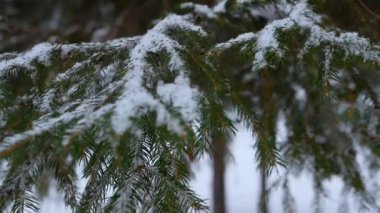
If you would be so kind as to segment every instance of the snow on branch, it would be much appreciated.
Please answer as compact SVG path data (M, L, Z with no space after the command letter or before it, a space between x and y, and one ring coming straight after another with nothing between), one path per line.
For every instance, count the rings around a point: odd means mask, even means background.
M7 58L7 55L9 56L9 54L5 54L0 55L1 60L0 63L0 77L2 77L6 72L8 70L16 66L21 66L29 68L33 68L31 64L33 61L43 63L41 64L48 65L50 61L49 56L54 48L54 45L53 45L49 43L40 43L33 47L31 50L21 54L14 57L10 56L12 58L10 59Z
M229 40L229 41L217 44L216 47L216 49L226 49L230 48L235 45L243 44L257 38L256 34L251 32L249 32L247 33L241 34L237 37Z
M180 7L183 9L192 9L194 13L200 16L206 17L210 19L214 19L218 18L219 14L222 14L226 12L226 6L227 0L223 0L219 2L219 3L212 7L210 7L206 5L193 3L194 2L186 2L181 4Z
M289 14L285 18L275 20L268 24L262 29L255 33L246 33L239 36L226 42L222 43L216 45L215 49L227 49L235 45L251 42L255 42L254 49L253 70L261 69L270 65L270 63L265 57L268 52L275 52L279 57L284 57L284 51L286 46L279 41L280 34L285 31L295 29L306 35L307 37L303 47L300 52L298 58L300 59L314 47L321 47L329 49L333 48L341 50L345 53L347 57L353 56L360 57L366 62L375 63L379 63L380 59L380 47L372 44L369 39L361 37L355 32L343 32L330 30L322 26L322 17L311 10L307 0L302 0L293 5L287 3L278 8L285 10L281 12ZM332 60L328 58L324 60Z
M181 58L181 52L184 48L173 36L173 31L192 32L205 37L205 32L199 27L187 21L185 16L169 15L143 36L124 39L118 39L103 43L90 43L59 45L44 43L37 45L25 53L13 54L9 57L0 54L0 84L8 80L6 74L14 66L23 67L16 72L25 72L32 76L41 71L37 66L42 64L46 71L55 76L48 83L49 87L40 95L35 88L31 88L29 94L22 94L17 99L30 100L40 116L33 121L31 127L26 130L3 135L0 132L0 152L21 142L55 130L55 128L65 126L64 136L67 143L72 137L84 130L96 125L99 120L109 121L113 132L120 134L133 128L133 119L138 118L150 112L156 112L156 125L165 125L174 132L181 133L183 124L188 125L197 118L200 93L191 83L185 61ZM157 69L148 59L153 54L164 54L168 56L167 70L175 77L172 82L159 78L156 84L149 83L158 79ZM0 130L7 127L7 118L2 111L8 110L17 112L18 106L3 108L0 104ZM64 64L68 60L72 65L68 67L60 66L61 70L53 72L52 64L57 60Z
M128 120L132 117L144 114L148 111L155 111L158 113L157 120L157 124L168 124L172 130L180 131L179 125L168 111L163 103L170 104L173 102L174 107L179 108L182 116L189 122L196 118L197 104L196 98L198 93L196 89L191 87L189 80L185 73L186 67L179 54L181 46L178 42L172 39L166 34L168 29L174 27L179 27L183 29L200 32L204 34L200 27L195 26L179 17L173 15L168 17L143 36L137 45L132 49L130 58L127 63L128 72L123 79L125 82L122 95L115 104L115 112L112 118L112 123L113 127L117 133L122 133L132 125ZM179 71L178 75L173 83L166 84L160 81L157 87L157 92L160 99L156 98L144 88L143 81L144 75L154 72L154 68L147 63L146 59L149 53L158 53L164 51L170 55L169 67L170 71L174 72Z

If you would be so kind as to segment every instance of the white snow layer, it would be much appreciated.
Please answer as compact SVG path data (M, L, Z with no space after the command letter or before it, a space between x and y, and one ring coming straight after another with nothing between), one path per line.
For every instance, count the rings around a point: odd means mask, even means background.
M32 49L14 58L6 60L0 60L0 77L1 77L5 74L5 70L9 70L10 69L14 66L19 66L30 67L32 61L35 61L45 65L47 65L50 63L49 56L54 48L54 45L53 45L49 43L41 43L36 45L32 48Z
M121 133L132 126L130 118L139 116L149 111L155 111L158 113L157 118L157 124L167 124L169 128L177 132L181 131L178 121L169 113L162 101L167 104L175 103L184 120L191 123L197 116L197 107L198 103L197 98L197 90L189 85L190 81L185 72L186 68L179 55L178 51L182 48L179 43L165 34L168 29L175 27L187 30L195 31L204 34L201 28L186 21L181 17L176 15L170 15L158 24L146 34L142 37L138 44L132 49L130 58L128 62L128 72L123 79L125 82L123 93L119 99L115 104L115 112L112 118L112 124L114 129L117 133ZM163 99L158 99L148 92L143 83L143 76L153 72L153 68L147 63L146 58L149 53L157 53L162 51L167 52L170 56L169 67L172 72L179 72L180 79L177 78L175 83L177 88L166 92L171 92L171 94L166 94ZM184 102L182 98L180 102L172 98L179 97L184 94L189 95ZM162 97L162 90L165 90L165 85L161 85L156 89Z

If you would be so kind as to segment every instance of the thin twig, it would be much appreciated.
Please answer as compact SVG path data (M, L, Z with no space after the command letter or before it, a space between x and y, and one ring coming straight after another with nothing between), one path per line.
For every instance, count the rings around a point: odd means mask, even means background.
M380 15L379 15L374 12L369 8L368 8L367 4L366 6L362 0L357 0L364 9L373 16L377 19L380 20Z

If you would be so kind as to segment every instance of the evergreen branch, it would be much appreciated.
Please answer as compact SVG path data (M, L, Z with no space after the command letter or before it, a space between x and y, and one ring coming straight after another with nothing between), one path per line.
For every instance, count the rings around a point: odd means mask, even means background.
M24 213L29 212L27 213L38 212L39 210L39 203L37 199L35 198L31 189L28 188L23 191L21 191L15 195L16 198L13 204L11 211L17 213Z

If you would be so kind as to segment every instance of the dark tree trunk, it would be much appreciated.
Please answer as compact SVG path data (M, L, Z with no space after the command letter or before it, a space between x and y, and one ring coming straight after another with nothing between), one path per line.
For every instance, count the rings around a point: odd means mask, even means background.
M261 170L261 187L259 209L260 207L259 212L262 213L267 213L269 212L268 207L268 200L267 183L267 178L264 170L262 168Z
M224 185L225 179L225 164L226 158L225 160L226 152L226 140L224 136L217 136L213 138L213 176L214 174L213 181L213 203L214 213L226 213L225 196L225 189Z

